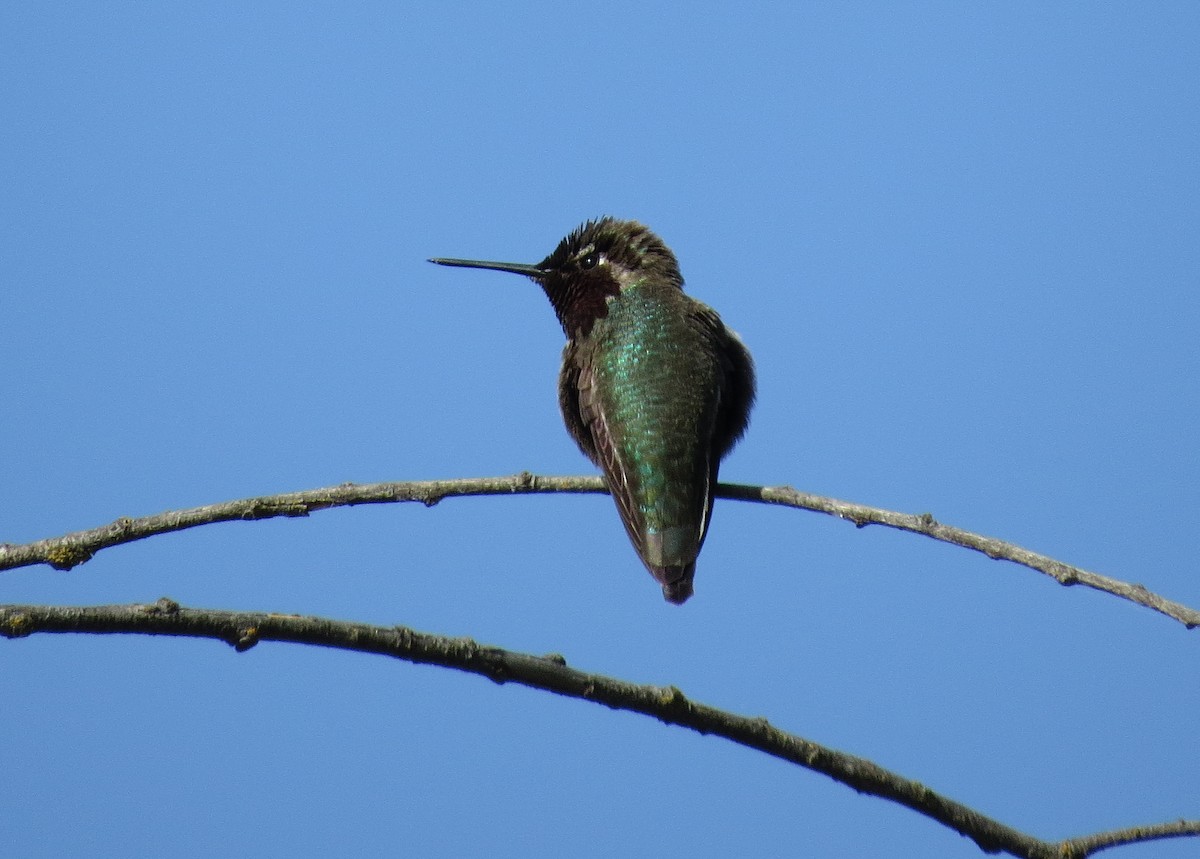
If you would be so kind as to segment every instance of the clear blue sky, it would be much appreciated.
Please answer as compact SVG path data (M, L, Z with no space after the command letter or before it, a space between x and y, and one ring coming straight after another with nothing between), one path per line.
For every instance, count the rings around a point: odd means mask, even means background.
M345 482L592 471L561 426L554 387L563 335L539 290L519 277L431 267L428 255L537 261L581 220L606 213L644 220L677 251L689 288L742 334L759 364L760 395L750 432L721 474L937 517L1130 581L1199 608L1200 424L1200 6L1193 4L778 4L705 7L684 19L667 4L520 4L452 9L413 4L8 4L0 12L0 368L0 540L18 543L173 508ZM665 686L877 762L1046 839L1200 814L1200 634L1133 605L911 535L854 527L814 514L719 501L690 603L671 607L637 561L607 497L486 498L323 512L306 519L214 526L109 550L68 575L41 567L0 574L0 602L128 603L170 596L189 606L301 613L413 627L536 653L560 652L576 667ZM213 641L39 635L0 644L5 775L0 781L0 842L9 856L336 855L978 857L974 845L923 817L745 749L629 714L386 659L266 643L243 655ZM1195 840L1123 849L1121 858L1196 856Z

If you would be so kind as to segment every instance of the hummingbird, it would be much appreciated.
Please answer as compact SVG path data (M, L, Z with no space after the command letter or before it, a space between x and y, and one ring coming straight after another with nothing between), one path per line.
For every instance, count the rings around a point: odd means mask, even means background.
M567 337L558 381L559 404L566 427L581 451L599 467L634 548L670 603L683 604L692 594L696 560L708 531L720 463L745 432L756 392L753 360L739 337L724 325L715 310L682 292L684 282L675 255L659 237L637 221L604 217L586 222L561 240L555 250L536 265L436 257L429 261L441 265L494 270L524 275L542 286Z

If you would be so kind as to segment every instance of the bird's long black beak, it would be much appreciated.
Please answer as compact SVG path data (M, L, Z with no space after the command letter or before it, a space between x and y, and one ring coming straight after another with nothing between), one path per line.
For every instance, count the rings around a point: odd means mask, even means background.
M539 280L545 277L546 272L536 266L525 264L501 262L469 260L449 258L432 258L427 261L440 265L494 270L519 274Z

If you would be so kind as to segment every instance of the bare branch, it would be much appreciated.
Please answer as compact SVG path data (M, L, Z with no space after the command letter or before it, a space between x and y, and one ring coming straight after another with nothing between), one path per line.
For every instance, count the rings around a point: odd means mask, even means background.
M1114 595L1151 609L1180 622L1190 629L1200 626L1200 611L1157 595L1140 584L1132 584L1067 564L1008 542L939 523L930 513L908 514L865 506L798 491L790 487L766 487L747 485L721 484L718 491L720 497L782 505L823 513L849 521L860 527L875 524L911 532L982 553L993 559L1009 561L1048 575L1064 586L1079 584Z
M1200 834L1200 821L1181 820L1150 826L1136 827L1099 833L1062 842L1065 851L1060 855L1071 857L1077 856L1086 857L1109 848L1148 841L1179 837L1185 837Z
M44 563L60 570L68 570L91 559L100 550L157 535L220 522L257 520L281 517L303 517L321 509L368 504L419 502L431 507L448 497L566 492L573 493L607 493L600 477L540 477L523 472L509 477L361 484L348 483L326 488L235 500L137 518L122 517L108 525L21 545L0 543L0 571Z
M42 563L64 571L91 559L97 551L151 536L224 521L306 516L311 512L332 507L417 501L431 507L446 497L555 493L606 493L600 477L546 477L524 472L507 477L342 485L320 489L238 500L137 518L121 518L109 525L21 545L0 544L0 571ZM1067 586L1079 584L1109 593L1158 612L1192 629L1200 625L1200 611L1164 598L1137 584L1132 584L1079 568L1000 540L939 523L929 514L905 514L797 491L792 488L721 484L716 492L719 497L787 506L832 515L862 527L875 524L919 534L1034 569Z
M187 609L165 597L152 604L80 607L0 605L0 635L13 639L39 632L78 633L133 633L210 638L227 642L242 652L262 641L285 641L389 656L415 663L437 665L479 675L501 684L510 682L645 715L704 734L713 734L826 775L858 791L896 802L937 821L971 839L985 852L1004 852L1029 859L1084 857L1107 847L1164 838L1200 835L1200 821L1185 821L1127 829L1053 843L1033 838L862 758L849 755L777 729L764 719L741 716L690 700L677 688L641 685L569 668L561 655L536 656L478 644L472 640L431 635L400 626L386 627L291 615Z

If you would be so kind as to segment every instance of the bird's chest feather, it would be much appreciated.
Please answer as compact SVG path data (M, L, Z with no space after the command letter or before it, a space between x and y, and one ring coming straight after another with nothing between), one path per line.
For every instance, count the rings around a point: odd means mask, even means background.
M665 452L665 446L689 457L678 447L691 448L705 437L714 412L719 363L701 325L689 316L687 301L681 296L658 296L652 291L632 288L609 300L607 315L597 320L591 332L588 367L592 388L590 399L592 418L605 421L619 446L638 459Z

